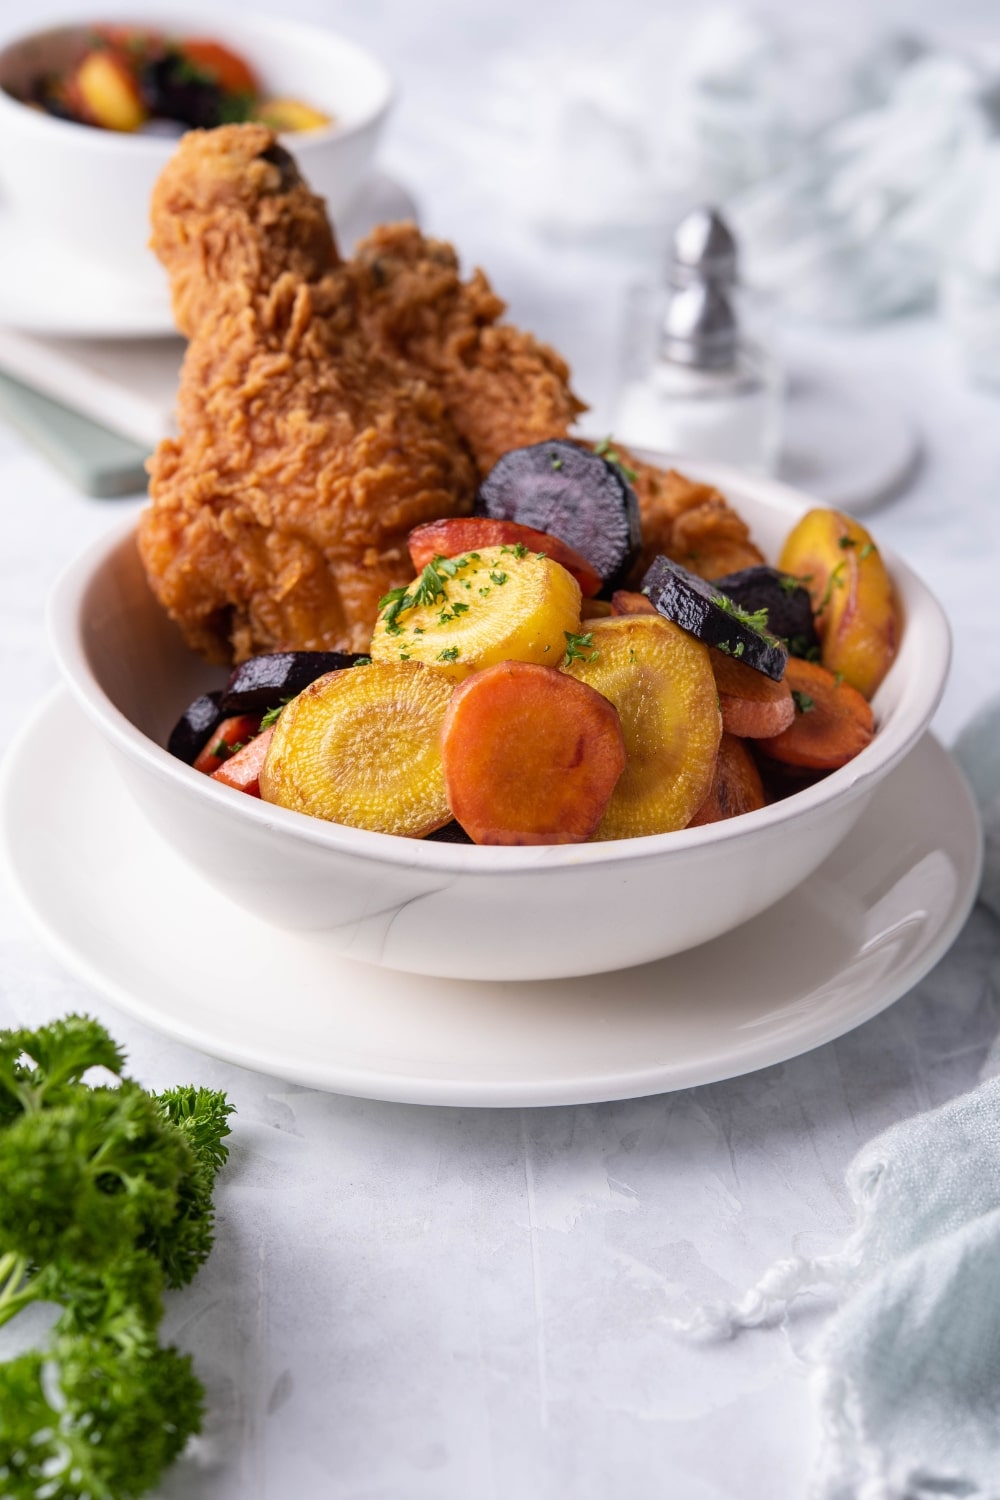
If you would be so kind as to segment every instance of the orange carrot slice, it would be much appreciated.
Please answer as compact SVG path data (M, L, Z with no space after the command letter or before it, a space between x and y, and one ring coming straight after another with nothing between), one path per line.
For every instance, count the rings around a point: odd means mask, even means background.
M790 726L795 718L795 704L786 678L776 682L738 660L712 648L710 654L717 687L724 731L735 736L761 739L777 735Z
M261 715L236 715L223 720L206 742L193 763L194 769L209 775L213 773L259 733Z
M533 845L583 842L596 831L627 760L619 717L613 705L592 688L556 670L531 663L508 661L489 667L464 680L456 690L443 721L442 752L448 798L455 817L477 844Z
M751 754L741 739L730 733L724 732L721 738L713 781L708 797L691 820L688 826L693 827L731 818L764 807L766 800L761 776Z
M648 596L638 592L623 590L617 590L612 595L611 603L612 607L612 612L615 616L641 614L658 614L657 610Z
M584 557L559 538L509 520L475 516L443 519L424 524L411 531L407 544L417 574L436 556L453 557L486 547L524 547L531 552L541 552L566 569L576 580L584 597L595 597L602 585L601 577Z
M257 735L212 773L212 779L255 797L260 797L260 776L274 731L272 725Z
M819 665L796 658L789 658L784 677L791 690L796 712L792 724L777 736L759 739L760 748L773 759L791 765L816 770L833 770L847 763L870 743L874 733L874 720L871 708L860 692Z
M584 598L581 602L580 620L587 620L608 618L612 616L614 612L609 601L592 598Z
M207 76L226 94L255 96L259 91L258 80L246 60L212 38L186 38L178 47L185 60L189 62L196 71Z

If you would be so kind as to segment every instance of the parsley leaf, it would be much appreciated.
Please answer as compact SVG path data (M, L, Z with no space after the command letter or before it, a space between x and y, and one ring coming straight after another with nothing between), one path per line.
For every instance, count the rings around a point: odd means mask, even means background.
M212 1194L217 1173L226 1160L231 1108L222 1093L190 1086L151 1094L124 1074L124 1055L101 1025L87 1016L71 1016L34 1030L0 1031L0 1326L34 1302L56 1303L60 1312L43 1349L32 1349L0 1364L0 1488L5 1495L70 1500L101 1496L137 1497L153 1488L201 1424L204 1394L188 1357L158 1343L163 1288L188 1283L211 1250L214 1232ZM113 1082L85 1080L94 1069L101 1069Z
M722 593L712 595L712 601L718 607L741 623L758 632L766 632L768 627L768 611L765 606L753 612L746 611L728 596Z
M612 439L608 437L599 442L594 449L595 454L618 468L629 483L634 484L638 478L638 473L623 461L616 449L612 445Z
M804 714L815 711L815 701L811 696L800 690L792 689L792 695L797 713Z
M593 646L593 631L582 634L575 634L564 630L564 636L567 643L565 657L567 664L577 659L589 662L596 660L600 654L600 649Z

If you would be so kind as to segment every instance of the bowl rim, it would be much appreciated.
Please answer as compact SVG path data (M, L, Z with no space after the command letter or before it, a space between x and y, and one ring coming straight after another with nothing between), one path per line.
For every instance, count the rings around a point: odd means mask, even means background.
M89 545L58 577L47 600L48 636L61 674L79 704L114 747L157 779L167 781L223 816L247 820L263 833L402 869L486 875L643 862L721 845L822 815L840 798L847 806L866 794L907 755L927 728L943 693L951 658L951 631L942 607L922 580L891 548L879 545L905 612L903 646L873 702L877 714L884 691L915 650L921 652L919 670L911 671L904 693L869 745L846 765L787 798L731 820L635 838L563 845L473 846L399 837L332 823L239 794L198 772L146 736L111 702L98 681L83 644L82 612L93 578L114 553L135 540L136 518L134 513ZM781 512L792 521L820 503L789 485L718 465L681 461L685 474ZM653 462L672 462L664 454L640 448L638 455Z
M379 57L358 43L326 26L257 11L239 12L226 6L210 5L196 14L185 7L172 14L156 5L140 20L134 13L142 7L119 2L101 9L101 23L114 22L181 28L197 26L201 34L210 33L216 25L233 27L234 45L239 32L254 32L259 36L282 35L301 43L304 49L323 45L341 53L352 65L366 68L377 84L372 101L358 118L346 124L333 123L310 131L295 133L295 151L311 153L325 143L346 141L369 130L390 111L398 92L392 74ZM25 105L0 84L0 117L5 112L23 128L36 130L71 147L74 141L85 150L115 154L145 150L151 162L162 164L175 152L180 137L162 137L110 130L61 119ZM86 30L89 24L77 16L54 17L40 27L0 35L0 65L8 50L54 33Z

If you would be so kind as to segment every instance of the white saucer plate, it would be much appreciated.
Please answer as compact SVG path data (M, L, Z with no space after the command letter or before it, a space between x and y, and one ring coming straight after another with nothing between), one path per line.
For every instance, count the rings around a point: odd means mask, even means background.
M74 251L74 247L25 232L7 207L0 201L0 325L44 336L96 338L149 338L176 334L166 280L160 273L150 252L149 275L132 282ZM339 244L346 253L378 223L415 216L414 200L403 186L385 173L376 173L368 180L336 226Z
M415 976L361 964L336 954L320 934L301 934L270 927L224 899L157 837L120 781L97 733L61 688L43 702L9 752L0 789L0 843L12 882L66 967L137 1019L203 1051L286 1080L337 1092L402 1102L470 1106L527 1106L586 1103L639 1096L713 1082L779 1062L840 1036L882 1011L924 975L952 944L976 898L982 853L979 818L962 775L946 751L928 735L878 789L868 812L826 863L790 897L744 926L704 946L644 967L579 979L530 983L467 982Z

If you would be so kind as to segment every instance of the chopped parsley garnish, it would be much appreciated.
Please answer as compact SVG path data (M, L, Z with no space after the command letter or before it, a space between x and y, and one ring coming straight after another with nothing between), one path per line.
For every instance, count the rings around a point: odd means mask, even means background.
M608 437L599 442L595 447L594 451L596 455L618 468L629 483L634 484L638 477L637 472L623 461L620 455L612 445L612 439Z
M422 606L430 606L441 600L447 600L446 579L454 579L458 571L478 556L472 553L468 557L450 558L435 556L430 564L426 565L411 592L405 587L392 590L381 598L378 605L379 612L385 611L383 622L386 632L392 635L399 635L404 628L399 623L399 615L412 608Z
M438 655L437 660L444 662L455 662L458 658L460 653L458 646L452 646L441 651Z
M563 462L562 458L554 454L550 456L550 460L552 469L558 471L563 468Z
M271 727L276 723L282 712L284 707L293 699L285 698L281 700L280 704L267 710L261 719L260 724L261 731Z
M463 602L457 601L452 606L452 614L454 618L469 611L470 606Z
M224 738L220 738L212 748L210 753L214 756L224 758L232 755L235 751L235 747L230 745Z
M356 666L370 665L372 660L369 654L358 657L352 666L358 667Z
M506 544L501 546L499 550L503 554L512 554L515 558L519 560L525 557L529 550L522 542L510 545Z
M600 654L599 648L593 648L593 631L582 634L575 634L565 630L564 635L567 644L566 649L566 659L567 663L577 659L591 662L597 659Z
M816 662L820 661L820 648L816 645L810 644L805 634L795 634L787 639L787 646L790 654L804 660Z
M508 581L508 575L504 572L491 571L489 577L494 584L501 586Z
M815 703L813 698L806 693L792 688L792 695L797 713L804 714L815 711Z
M876 550L875 544L870 539L861 545L855 538L845 534L838 538L838 545L843 551L861 546L858 555L859 561L863 561Z
M800 581L791 575L784 574L779 577L779 586L786 595L790 595L796 592L801 586Z
M766 607L753 612L746 611L725 594L720 593L712 596L712 600L718 607L741 623L760 633L766 632L768 627L768 611Z
M829 604L835 587L842 589L845 585L844 571L846 567L846 559L837 564L830 574L824 594L814 613L818 617L823 613Z

